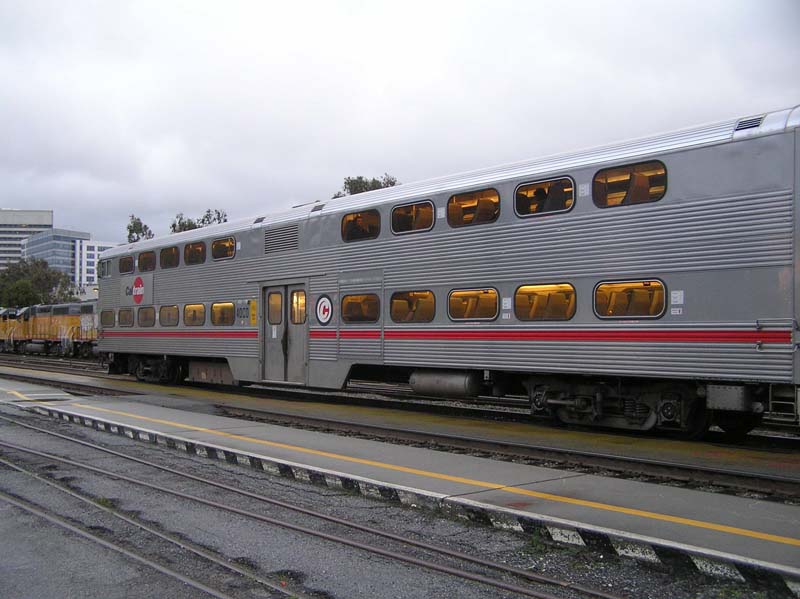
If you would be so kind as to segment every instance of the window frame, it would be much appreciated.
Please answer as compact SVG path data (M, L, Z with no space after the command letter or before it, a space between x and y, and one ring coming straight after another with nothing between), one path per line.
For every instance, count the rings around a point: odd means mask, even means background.
M172 304L170 305L163 305L159 307L158 316L158 320L159 326L168 327L178 326L180 319L181 311L177 304ZM176 317L174 323L165 323L162 316L162 311L166 308L175 308Z
M454 193L449 196L445 206L446 214L446 221L451 228L458 229L467 227L497 223L500 219L502 208L502 197L499 190L491 185L490 187L482 188L471 191L466 191ZM450 213L450 204L456 197L471 194L475 194L489 191L494 191L497 196L497 213L495 219L488 221L475 223L473 217L473 222L468 223L454 224L450 222L449 211Z
M193 266L203 264L205 264L207 260L207 249L205 241L198 241L194 242L189 242L184 245L183 257L183 261L185 266ZM203 257L202 261L195 262L191 262L187 259L188 257L189 247L198 245L202 245L203 249L202 255Z
M520 322L530 323L541 322L567 322L572 320L577 313L577 308L578 294L575 286L571 283L564 281L560 282L554 283L525 283L521 284L516 288L512 297L514 317ZM575 309L573 313L569 318L561 319L521 319L517 313L516 304L516 297L522 287L535 287L539 286L543 287L548 286L556 286L558 285L566 285L570 287L575 298Z
M143 328L147 328L154 327L156 322L156 314L154 306L146 306L137 308L136 318L136 322L137 326ZM142 324L141 320L141 316L142 312L148 310L152 310L152 320L150 324Z
M156 266L157 264L156 259L156 255L155 250L148 250L139 253L136 260L137 268L139 272L151 272L156 270ZM152 264L152 268L145 270L141 268L141 257L146 254L152 254L153 258Z
M123 256L119 258L118 263L118 269L120 275L130 274L134 273L135 269L135 259L133 255ZM128 260L129 258L131 262L131 266L130 270L122 271L122 264L123 260Z
M404 235L427 232L434 228L437 220L436 215L436 206L432 200L428 199L426 200L409 202L393 206L390 213L390 229L393 235ZM430 204L432 211L432 221L429 227L422 229L413 229L406 231L395 231L393 225L393 215L395 210L401 208L417 205L419 204Z
M212 240L211 245L211 255L213 261L219 261L230 260L234 258L236 254L236 240L234 236L228 236ZM214 257L214 245L218 242L228 240L229 238L232 242L232 246L233 250L231 255L218 258Z
M357 210L343 214L340 223L340 232L341 238L344 243L356 243L364 241L373 240L379 238L382 230L382 220L380 211L376 208L369 208L364 210ZM346 239L345 234L345 219L349 216L359 214L363 214L373 212L378 215L378 228L377 233L373 236L365 237L354 239Z
M437 306L436 295L434 291L430 289L415 289L406 291L402 290L393 292L389 299L389 320L396 324L425 324L433 322L436 317L436 312ZM433 300L433 312L431 318L428 320L419 320L401 321L395 320L392 314L392 303L396 295L401 294L410 294L412 293L430 293Z
M381 319L381 298L377 293L367 292L361 293L351 293L344 295L342 295L339 304L340 312L339 316L342 323L349 325L366 325L379 323ZM376 316L374 320L349 320L345 318L345 312L344 307L345 299L351 297L358 297L360 296L371 296L376 299L378 303L376 312Z
M171 246L160 249L159 254L159 268L162 270L166 270L180 267L181 259L181 253L178 245L174 245L176 246ZM165 252L174 248L176 254L177 262L174 266L164 266L164 261L163 256Z
M134 311L132 307L130 308L120 308L118 312L117 320L119 327L133 327L135 322ZM122 316L123 312L130 313L130 323L128 324L122 322Z
M548 215L562 214L570 212L573 210L577 202L577 189L575 181L573 177L569 175L550 177L543 179L521 183L515 187L513 197L514 197L513 208L516 216L523 219ZM520 188L545 183L556 182L561 180L567 180L571 182L572 186L572 205L568 208L553 211L524 214L520 214L517 209L517 194Z
M116 325L116 312L112 308L108 310L101 310L100 315L100 326L104 328L114 328ZM103 315L111 313L112 319L111 324L107 324L103 323Z
M461 288L451 289L448 291L447 300L447 315L449 320L453 322L470 322L474 321L489 322L497 320L501 311L501 296L499 290L495 287L488 286L488 287ZM483 291L487 290L493 290L496 295L496 310L494 316L490 318L479 318L475 317L463 318L456 318L452 317L450 309L450 298L454 292Z
M592 185L591 195L594 206L600 209L627 207L636 206L655 203L665 198L668 191L669 180L668 171L665 163L659 159L652 159L630 163L626 163L614 166L610 166L602 168L595 172L591 180L591 187ZM624 198L619 204L613 205L608 205L607 200L605 205L599 206L595 198L594 189L595 180L600 173L604 171L626 168L632 168L641 165L651 164L652 163L658 163L663 167L665 180L663 193L660 197L654 200L649 200L645 202L639 202L635 204L626 204L624 203L627 198L630 191L630 185Z
M230 301L223 302L215 302L211 303L210 308L210 313L211 317L210 319L212 326L231 326L235 325L236 321L236 307L234 302ZM215 322L214 313L214 306L230 306L231 310L231 317L230 322Z
M604 280L595 284L592 293L592 308L595 316L602 320L639 320L643 319L650 320L657 320L663 317L667 312L667 305L668 291L666 283L661 279L652 276L652 278L640 279ZM596 300L597 298L597 290L601 285L612 284L642 283L644 282L656 282L660 283L664 292L664 302L661 313L657 315L629 316L603 316L598 313Z
M207 320L206 315L206 308L205 303L192 303L188 304L184 304L183 309L183 322L184 326L191 327L198 327L205 326ZM192 322L190 323L186 317L186 313L187 309L195 306L202 306L203 319L201 323Z

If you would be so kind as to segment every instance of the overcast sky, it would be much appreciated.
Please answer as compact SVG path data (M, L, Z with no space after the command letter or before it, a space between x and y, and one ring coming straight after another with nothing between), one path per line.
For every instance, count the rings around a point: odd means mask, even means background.
M346 176L391 174L405 182L578 149L800 104L800 0L643 1L395 2L239 2L0 0L0 207L54 209L54 226L89 231L95 239L123 241L129 213L138 215L158 234L164 234L177 211L196 217L207 208L225 209L232 220L332 196Z

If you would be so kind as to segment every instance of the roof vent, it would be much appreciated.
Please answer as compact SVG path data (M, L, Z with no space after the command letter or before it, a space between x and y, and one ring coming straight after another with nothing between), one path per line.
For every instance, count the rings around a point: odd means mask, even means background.
M265 220L265 216L263 216L256 218L253 222L253 224L257 224L262 222Z
M735 128L735 131L740 131L742 130L760 127L761 124L764 118L764 115L760 115L762 116L750 117L739 120Z
M316 212L320 211L324 208L325 204L323 203L319 203L321 204L316 204L311 210L311 212Z
M298 236L299 227L297 223L265 231L265 241L264 248L266 254L295 250L299 249Z

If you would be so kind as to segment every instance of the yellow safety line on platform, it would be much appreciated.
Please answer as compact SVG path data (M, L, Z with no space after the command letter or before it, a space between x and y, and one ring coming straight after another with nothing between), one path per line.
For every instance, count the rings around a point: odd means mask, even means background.
M436 479L465 484L544 500L634 516L715 531L793 546L800 546L800 539L766 533L730 526L631 508L536 491L471 479L349 456L271 441L263 440L216 430L99 407L76 403L72 406L128 417L139 420L166 425L227 438L323 457ZM12 392L23 397L23 394Z

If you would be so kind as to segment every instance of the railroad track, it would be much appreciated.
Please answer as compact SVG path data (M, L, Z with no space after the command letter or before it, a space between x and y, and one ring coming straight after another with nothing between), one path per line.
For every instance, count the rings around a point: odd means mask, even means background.
M185 546L186 540L173 538L140 521L51 479L36 470L48 470L47 463L77 468L91 474L112 479L121 484L132 485L226 512L253 521L255 526L276 526L304 535L347 546L376 556L444 574L517 595L542 599L558 599L555 595L541 588L548 586L570 591L575 596L605 599L620 599L617 595L509 566L426 542L412 540L391 532L278 500L134 456L5 416L0 416L5 425L16 426L100 453L148 467L170 475L182 489L188 480L198 492L192 493L125 474L122 468L111 470L18 444L0 441L3 456L0 461L4 465L105 511L146 532L159 535L160 540ZM210 488L250 500L295 512L323 524L319 526L302 525L236 507L229 502L208 499L203 490ZM287 595L304 597L295 589L287 589L256 575L250 570L236 566L206 550L197 551L188 547L196 556L213 562L270 589ZM200 581L186 578L153 560L134 555L133 558L215 597L227 597L225 593L212 588ZM47 513L27 500L20 500L0 491L0 498L60 526L69 525L63 517ZM126 550L120 544L99 538L71 525L74 532L116 551ZM372 542L355 541L343 532L327 532L319 529L332 524L340 529L362 533L372 538ZM387 548L386 541L425 552L428 557L424 560L403 551ZM33 467L29 464L32 459L46 464ZM454 559L458 566L448 565Z

